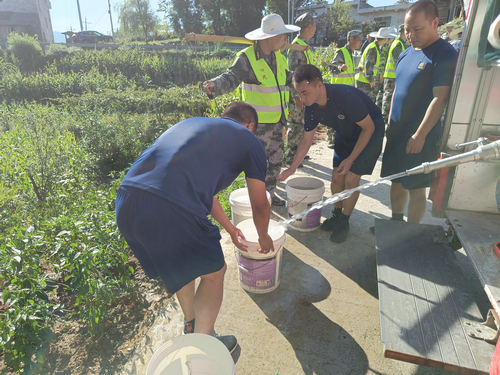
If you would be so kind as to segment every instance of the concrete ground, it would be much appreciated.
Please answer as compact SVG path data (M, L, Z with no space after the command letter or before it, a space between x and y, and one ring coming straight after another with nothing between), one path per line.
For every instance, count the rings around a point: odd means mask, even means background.
M448 372L383 358L381 339L376 267L375 236L368 230L376 218L389 218L391 214L389 200L390 184L381 184L362 193L350 221L350 233L346 243L336 244L329 241L330 233L319 230L305 233L289 229L283 250L281 283L275 291L264 294L249 294L239 285L234 247L227 233L223 233L222 242L228 268L225 279L225 296L214 330L220 335L231 334L236 336L240 346L233 354L237 375L308 375L387 374L444 375ZM143 374L152 355L162 344L182 332L182 312L173 298L159 315L152 328L125 367L123 374ZM331 163L333 154L324 141L319 141L309 152L311 159L304 162L304 167L291 177L311 176L322 180L326 185L325 197L330 196ZM486 297L463 252L456 252L483 314L489 309ZM271 219L279 221L287 217L287 207L273 207ZM446 226L445 220L431 217L429 204L423 223ZM361 183L375 180L380 175L380 159L372 176L364 176ZM285 184L279 183L277 194L286 199ZM322 219L329 217L333 207L323 207Z

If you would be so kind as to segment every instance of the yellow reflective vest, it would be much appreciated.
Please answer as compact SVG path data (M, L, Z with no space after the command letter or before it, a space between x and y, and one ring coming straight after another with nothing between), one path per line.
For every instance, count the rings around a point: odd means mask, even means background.
M384 78L394 78L395 80L396 74L396 65L397 61L394 61L392 53L396 46L397 46L400 42L402 47L402 51L406 50L404 44L401 39L397 38L396 38L392 44L390 49L389 52L385 70L384 74Z
M286 114L288 114L288 109L290 98L290 89L287 85L285 88L285 96ZM285 68L288 70L289 70L289 66L287 60L287 58L280 52L282 51L277 51L276 54L278 56L283 60Z
M347 66L347 70L341 72L338 76L332 77L331 84L344 84L353 86L355 81L355 68L353 59L349 51L345 46L339 49L343 54L345 65Z
M253 45L237 53L239 55L244 52L250 63L257 80L262 84L259 85L242 82L241 89L242 99L252 105L257 110L259 123L277 123L280 119L283 112L287 120L288 112L286 95L289 94L289 89L286 85L286 69L284 59L280 53L275 53L277 68L277 75L275 76L271 69L264 59L256 59L254 46Z
M313 55L310 49L306 50L308 51L304 51L305 57L306 55L306 60L308 64L315 64ZM293 40L292 44L297 44L305 46L308 46L308 44L304 41L298 38L300 37L298 36Z
M378 69L380 62L380 53L376 41L370 43L365 49L361 58L358 68L363 68L363 72L358 72L355 76L355 80L365 83L370 83L370 82L366 77L365 75L366 71L365 61L369 51L374 48L376 50L377 56L376 62L373 71L373 77L377 77L378 73Z

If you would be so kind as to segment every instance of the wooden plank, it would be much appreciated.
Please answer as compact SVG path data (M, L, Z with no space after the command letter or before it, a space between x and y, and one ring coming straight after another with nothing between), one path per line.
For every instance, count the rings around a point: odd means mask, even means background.
M493 252L493 247L496 242L500 241L500 214L495 214L456 210L447 210L446 213L451 224L455 230L460 241L472 264L497 315L500 317L500 259Z
M241 37L226 36L210 35L202 34L186 33L185 36L185 40L190 41L203 41L214 42L227 43L248 44L253 44L254 41ZM293 44L285 43L284 47L287 49L292 49L301 51L305 51L307 48L307 46L297 44Z
M391 358L434 367L465 374L487 374L494 347L484 342L470 338L469 334L482 319L479 311L470 293L454 255L449 247L441 244L445 238L443 227L437 226L405 223L376 219L377 271L378 275L382 338L384 343L384 356Z

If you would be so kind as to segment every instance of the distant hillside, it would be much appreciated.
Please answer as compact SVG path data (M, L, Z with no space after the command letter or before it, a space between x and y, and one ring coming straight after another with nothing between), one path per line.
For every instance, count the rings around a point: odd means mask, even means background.
M54 38L54 42L57 43L64 43L66 42L65 35L64 35L60 32L55 31L53 32Z

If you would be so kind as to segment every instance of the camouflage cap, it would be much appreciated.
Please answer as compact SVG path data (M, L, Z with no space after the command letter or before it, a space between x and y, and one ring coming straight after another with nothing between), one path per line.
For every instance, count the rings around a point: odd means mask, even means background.
M301 27L301 29L307 27L312 21L313 20L317 18L317 16L314 16L307 12L303 14L296 18L294 24L297 26Z
M347 37L348 41L351 37L357 38L363 40L365 40L365 37L363 35L361 30L352 30L348 32Z
M405 28L404 24L400 24L398 27L398 31L401 32L402 32L406 29Z

